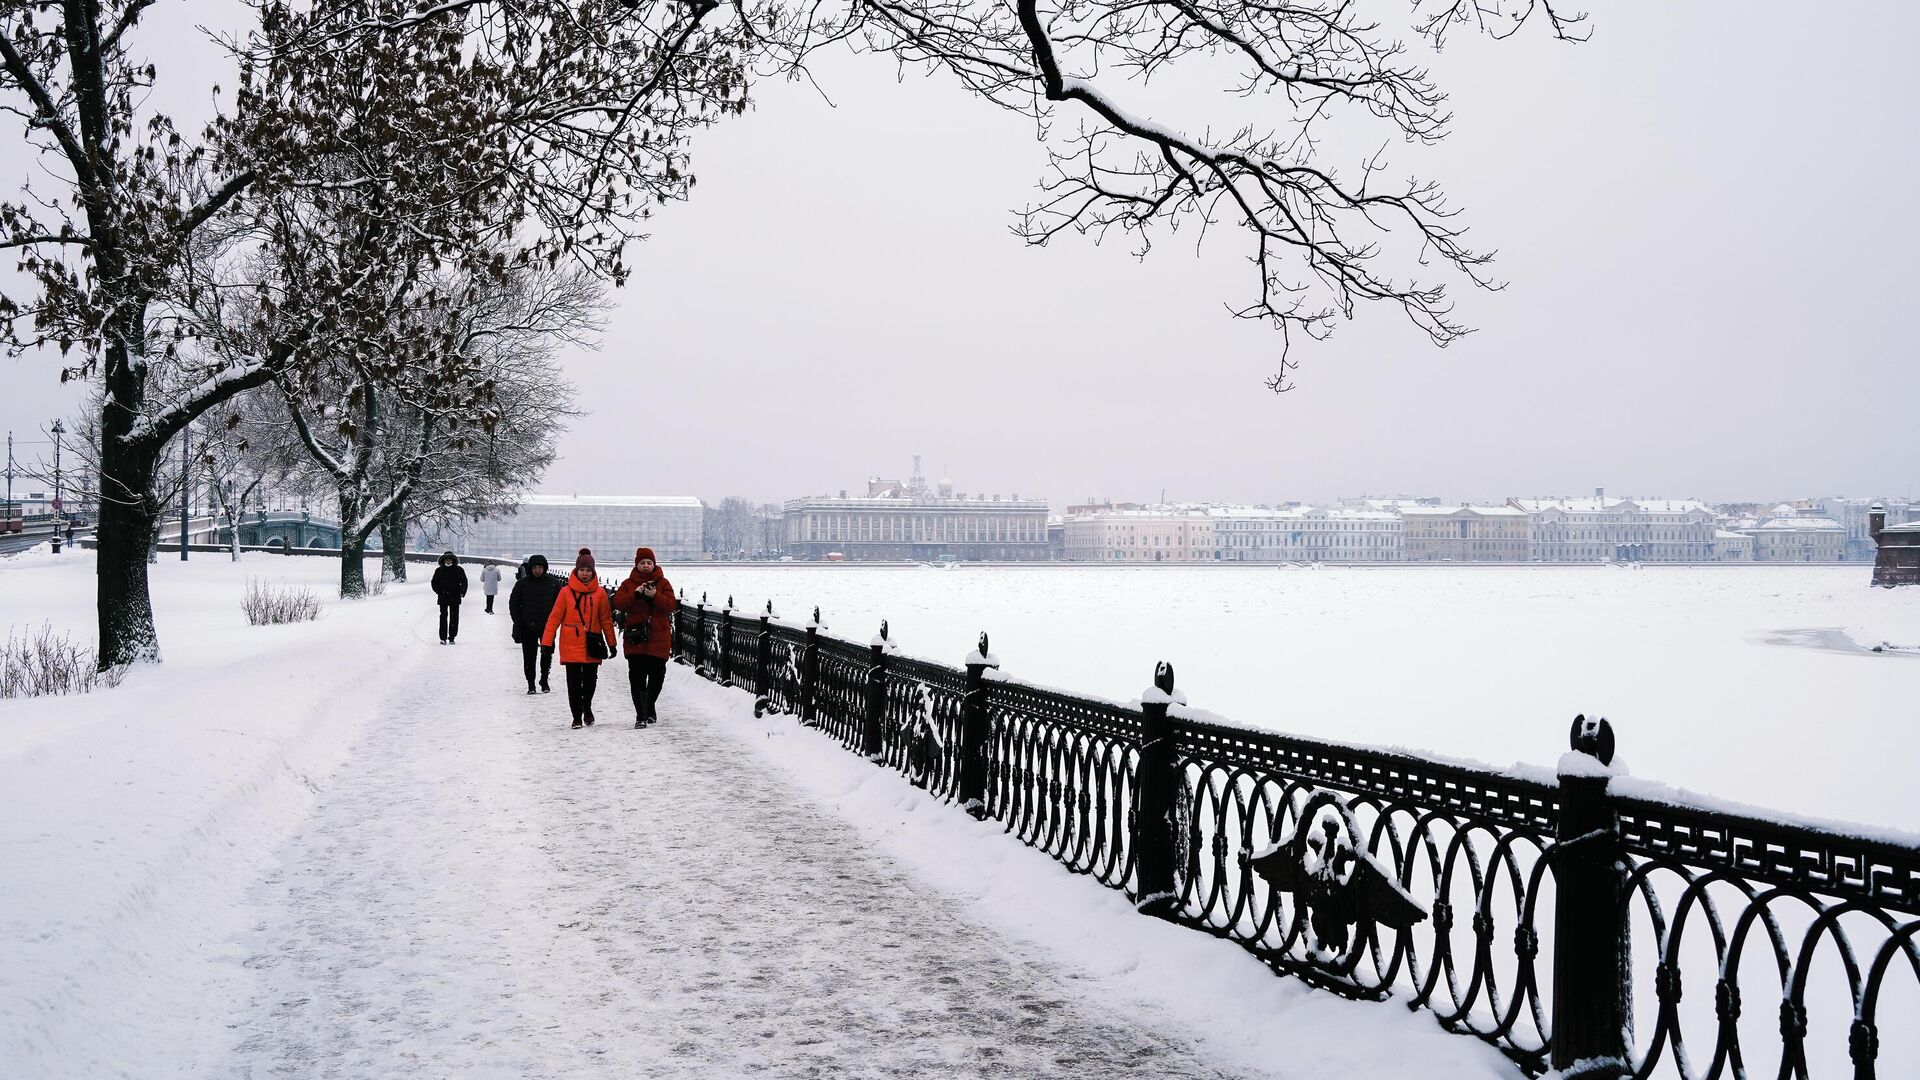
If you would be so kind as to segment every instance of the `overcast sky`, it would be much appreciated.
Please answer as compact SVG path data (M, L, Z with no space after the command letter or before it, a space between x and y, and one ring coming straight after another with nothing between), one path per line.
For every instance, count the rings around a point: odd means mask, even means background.
M1262 387L1280 343L1275 332L1225 315L1255 284L1238 237L1223 228L1201 249L1166 243L1145 261L1074 237L1031 250L1007 231L1045 164L1031 128L933 76L900 82L882 57L835 57L815 70L833 104L805 86L763 83L754 110L699 137L694 201L659 216L597 351L564 356L582 407L544 490L778 498L860 487L867 475L905 476L915 452L964 491L1046 496L1058 506L1085 498L1274 501L1396 491L1478 499L1587 491L1722 500L1920 493L1919 376L1912 319L1920 244L1920 77L1910 59L1920 8L1893 1L1847 7L1844 18L1783 4L1635 2L1600 5L1589 44L1570 47L1531 33L1498 45L1461 36L1433 66L1455 109L1452 137L1439 148L1390 147L1395 165L1442 180L1508 289L1459 294L1459 314L1479 332L1442 352L1388 308L1363 308L1327 342L1297 345L1297 390L1276 397ZM1 363L0 425L29 437L74 400L51 362L30 358ZM162 81L192 65L169 43Z

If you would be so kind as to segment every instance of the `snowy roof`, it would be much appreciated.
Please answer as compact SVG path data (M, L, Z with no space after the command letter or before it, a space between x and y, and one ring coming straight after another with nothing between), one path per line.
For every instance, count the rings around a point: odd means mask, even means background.
M688 496L641 495L558 495L536 494L524 496L519 500L521 505L544 506L629 506L698 508L703 505L698 497Z
M1830 531L1845 532L1845 527L1830 518L1792 516L1771 518L1756 527L1754 531Z
M1556 509L1575 514L1594 514L1618 511L1627 505L1649 513L1662 514L1680 514L1710 510L1705 504L1697 500L1646 499L1605 497L1574 498L1514 499L1512 504L1531 514L1539 513L1548 509Z
M1752 538L1744 533L1731 531L1723 529L1715 529L1715 540L1749 540Z
M1884 527L1881 531L1883 535L1887 533L1898 533L1902 534L1913 533L1920 533L1920 520L1909 522Z
M1409 505L1399 509L1400 516L1450 516L1466 511L1482 516L1526 516L1526 511L1510 506L1415 506Z

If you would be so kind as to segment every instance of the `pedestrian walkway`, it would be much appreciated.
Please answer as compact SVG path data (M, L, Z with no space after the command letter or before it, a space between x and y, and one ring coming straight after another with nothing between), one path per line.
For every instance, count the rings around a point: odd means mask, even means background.
M961 902L916 881L716 729L733 721L722 696L687 692L688 670L672 668L657 728L633 731L622 663L605 666L592 730L567 731L564 694L520 696L518 651L481 615L456 646L438 646L428 625L408 662L417 665L319 796L318 804L254 899L267 914L244 943L261 988L248 1012L234 1018L235 1076L632 1077L1193 1077L1230 1075L1152 1020L1088 997L1016 943L970 920Z

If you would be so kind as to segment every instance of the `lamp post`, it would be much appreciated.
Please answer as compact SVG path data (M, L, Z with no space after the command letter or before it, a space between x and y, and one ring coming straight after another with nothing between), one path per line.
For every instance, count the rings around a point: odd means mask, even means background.
M61 440L65 429L62 421L56 417L51 427L51 431L55 439L54 464L55 491L52 505L53 513L53 526L52 551L56 554L60 553L62 548L61 525L63 509L60 458Z
M182 454L181 502L180 551L181 561L186 562L189 558L189 521L192 484L189 457L190 424L181 428Z

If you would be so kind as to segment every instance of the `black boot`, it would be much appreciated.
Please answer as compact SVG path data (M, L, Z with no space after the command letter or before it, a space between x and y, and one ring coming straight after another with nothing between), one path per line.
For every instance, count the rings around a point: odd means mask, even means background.
M583 727L582 719L578 716L574 716L571 726L574 729L579 729Z
M529 682L526 693L529 695L536 695L538 692L533 684Z

